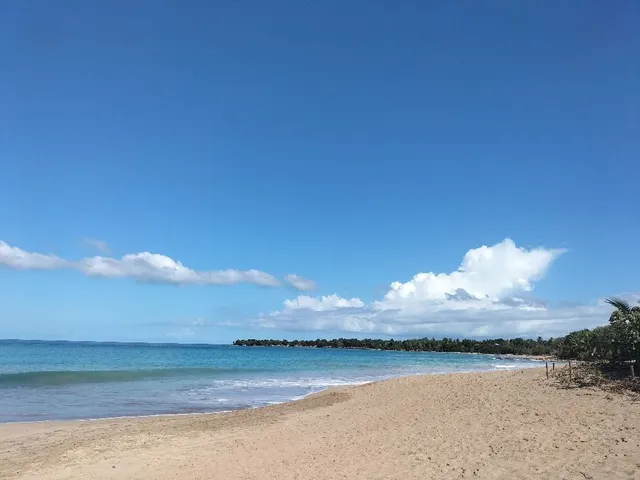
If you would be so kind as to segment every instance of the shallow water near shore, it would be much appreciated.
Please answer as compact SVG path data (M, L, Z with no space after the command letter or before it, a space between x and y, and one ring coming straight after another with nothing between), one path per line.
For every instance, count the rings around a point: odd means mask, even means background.
M237 347L226 345L174 345L67 342L0 341L0 422L59 420L184 413L215 412L262 406L297 399L332 386L352 385L406 375L502 370L540 366L541 362L524 359L499 359L492 355L273 347Z

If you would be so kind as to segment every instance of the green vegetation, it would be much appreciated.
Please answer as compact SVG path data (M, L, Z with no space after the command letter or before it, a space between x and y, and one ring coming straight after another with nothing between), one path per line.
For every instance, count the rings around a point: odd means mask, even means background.
M559 355L563 358L612 363L617 364L635 361L640 363L640 307L636 306L632 308L627 302L616 298L612 298L605 301L615 308L609 319L609 325L598 327L592 330L587 329L569 333L564 339Z
M310 340L264 340L250 339L234 341L234 345L245 346L268 346L367 349L410 351L452 352L494 354L540 355L553 356L563 359L571 359L619 364L635 361L640 364L640 307L636 306L632 307L622 299L612 298L605 301L616 309L610 316L609 325L569 333L565 337L545 339L539 337L535 340L519 338L509 339L465 340L446 338L440 340L427 338L406 340L358 339L343 338L328 340L324 339Z
M234 345L247 346L274 346L330 348L365 349L408 351L454 352L471 353L502 354L537 355L551 355L553 351L553 346L557 340L552 339L544 340L540 337L536 340L518 338L509 340L501 339L481 340L483 341L464 339L464 340L445 338L439 340L426 338L420 339L401 340L363 339L365 340L343 338L328 340L324 339L310 340L261 340L251 339L234 341Z

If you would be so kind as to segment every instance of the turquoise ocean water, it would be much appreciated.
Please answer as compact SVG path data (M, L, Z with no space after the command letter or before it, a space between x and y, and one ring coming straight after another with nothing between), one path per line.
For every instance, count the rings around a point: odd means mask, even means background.
M68 342L0 341L0 422L93 418L179 413L216 412L255 407L297 399L331 386L358 384L405 375L498 370L539 366L540 362L497 358L491 355L272 347L241 347L222 345L175 345Z

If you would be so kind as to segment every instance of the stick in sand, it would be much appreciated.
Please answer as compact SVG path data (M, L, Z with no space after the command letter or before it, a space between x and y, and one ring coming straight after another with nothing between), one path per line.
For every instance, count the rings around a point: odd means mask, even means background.
M571 361L570 359L568 363L569 371L569 381L571 384L572 380L572 370Z

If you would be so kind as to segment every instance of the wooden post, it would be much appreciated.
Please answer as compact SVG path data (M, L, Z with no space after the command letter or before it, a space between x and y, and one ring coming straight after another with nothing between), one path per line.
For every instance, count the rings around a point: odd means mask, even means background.
M549 374L548 363L549 362L545 361L546 372L546 376L547 380L549 378Z
M635 378L635 374L634 365L632 364L630 365L631 373L631 377L632 379Z
M555 371L555 362L552 362L552 371Z
M572 380L572 371L571 360L568 361L569 373L569 381L571 384Z

